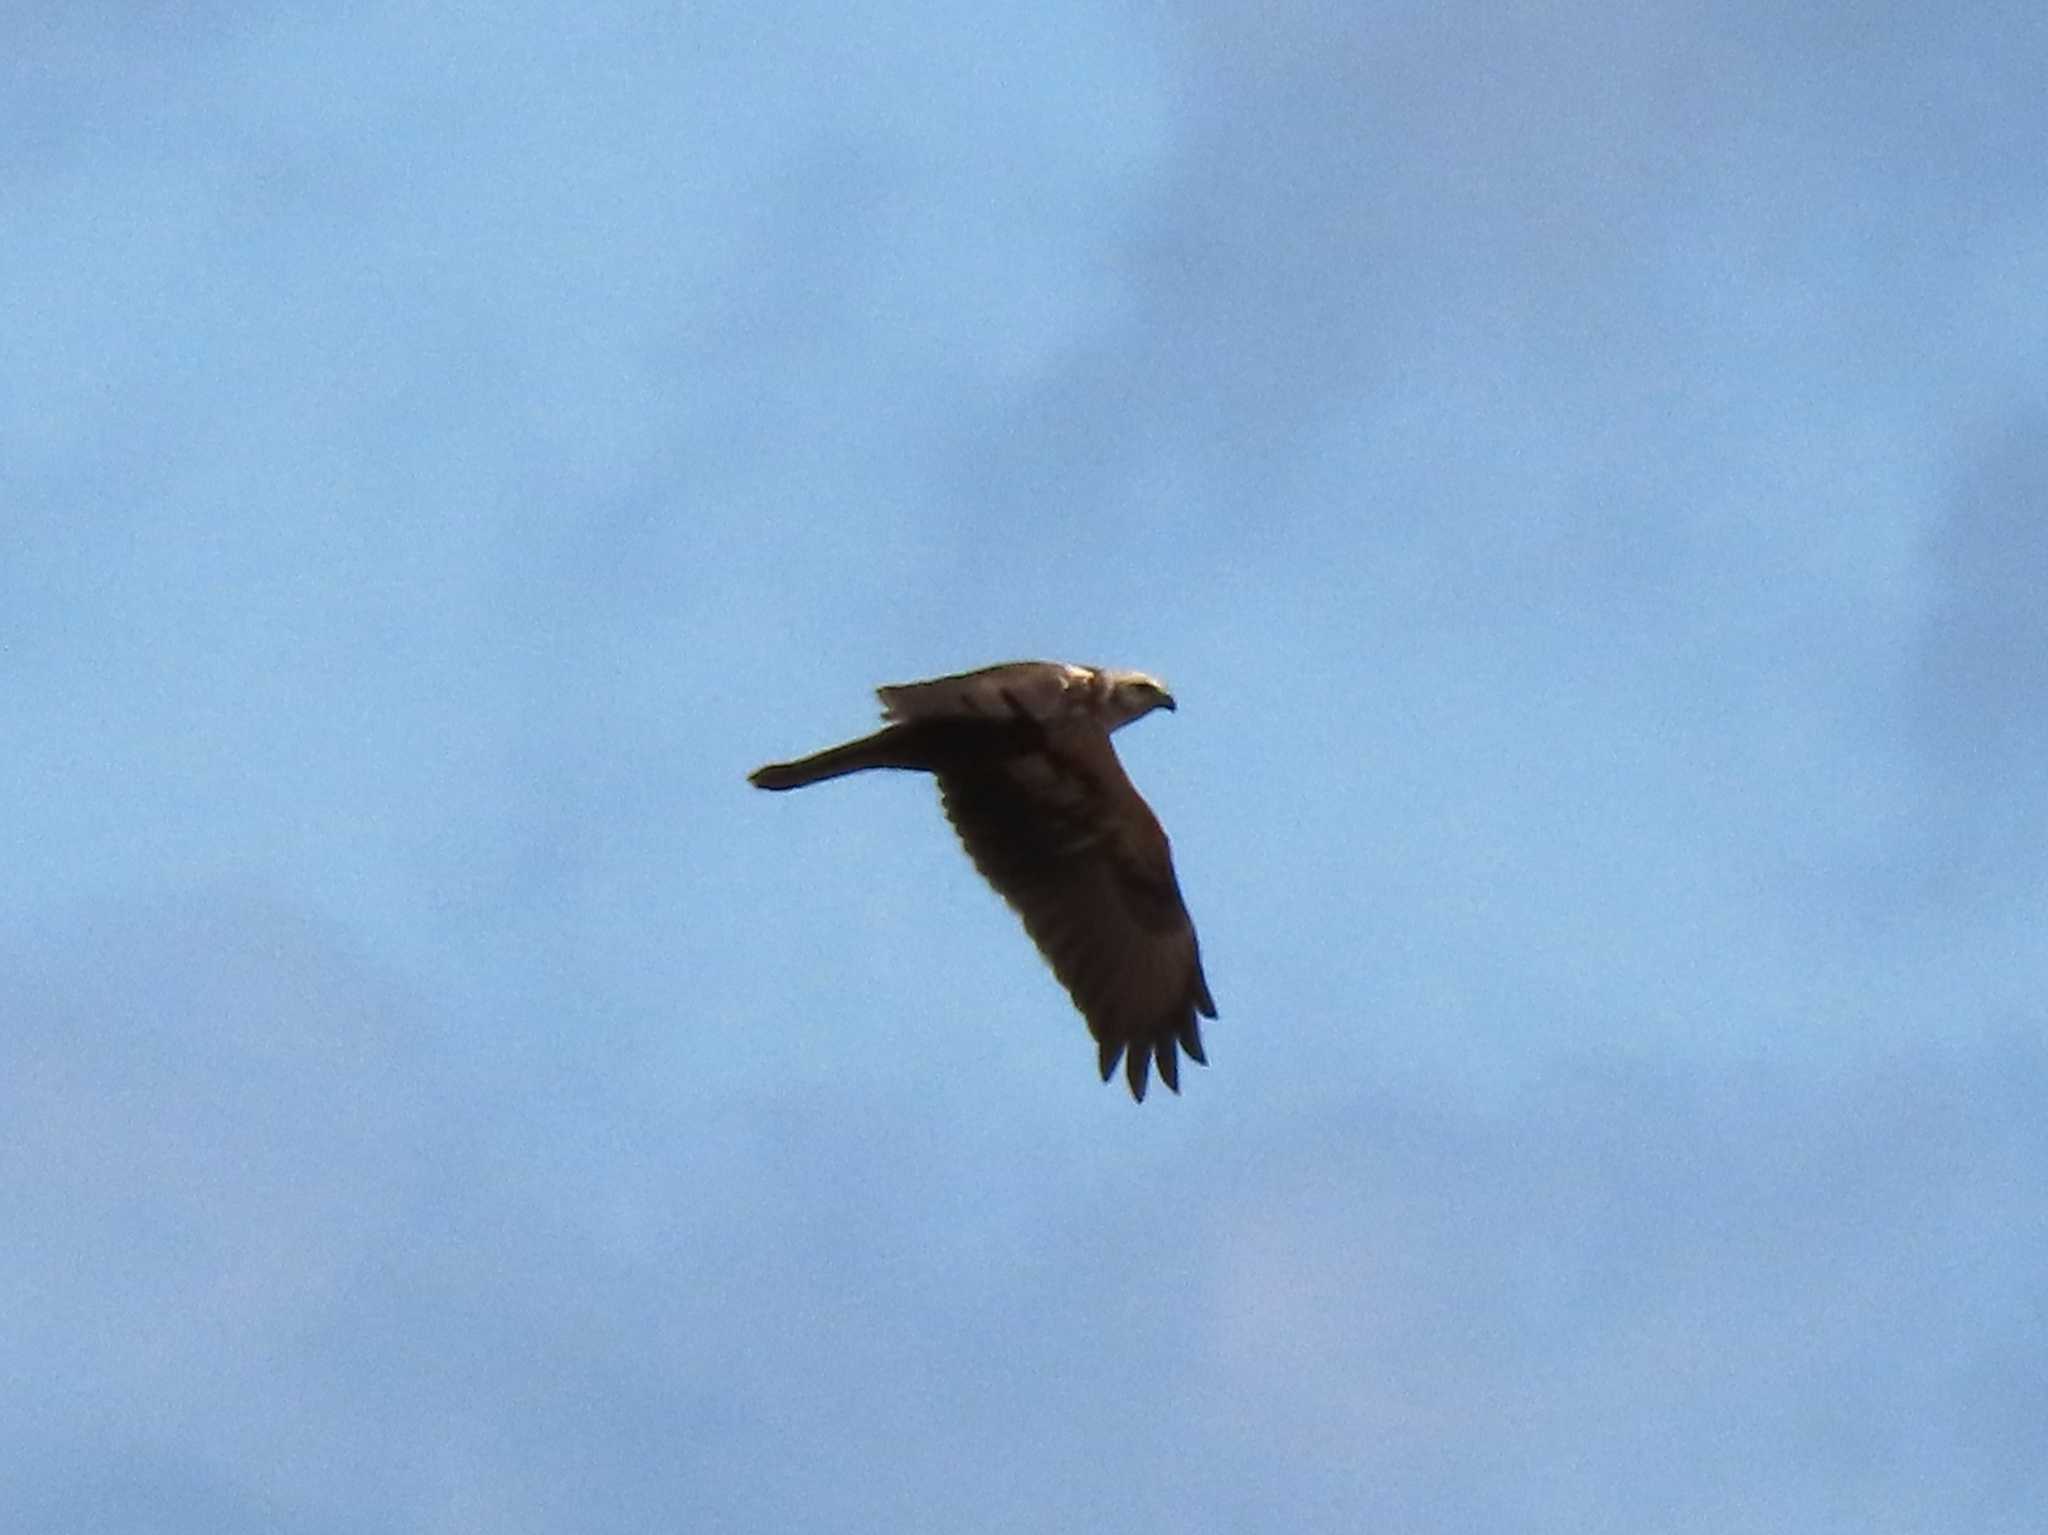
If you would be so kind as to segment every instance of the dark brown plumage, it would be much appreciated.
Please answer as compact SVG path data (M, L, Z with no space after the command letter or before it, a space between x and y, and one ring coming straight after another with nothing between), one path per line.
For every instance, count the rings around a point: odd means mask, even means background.
M938 781L943 807L977 868L1016 911L1091 1028L1104 1081L1122 1059L1131 1093L1142 1101L1153 1064L1169 1089L1179 1091L1179 1052L1206 1064L1197 1019L1216 1016L1163 829L1125 773L1110 741L1110 730L1173 701L1156 680L1140 675L1027 661L880 691L892 723L873 735L788 764L770 764L750 776L755 785L779 791L877 767L931 772Z

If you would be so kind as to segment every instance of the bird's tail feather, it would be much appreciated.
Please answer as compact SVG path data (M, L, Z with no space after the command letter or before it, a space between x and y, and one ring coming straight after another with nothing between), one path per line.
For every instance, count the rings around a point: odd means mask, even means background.
M827 749L792 762L765 765L751 773L748 781L760 788L779 791L797 788L856 772L878 768L919 768L926 764L910 750L903 730L893 725L870 736Z

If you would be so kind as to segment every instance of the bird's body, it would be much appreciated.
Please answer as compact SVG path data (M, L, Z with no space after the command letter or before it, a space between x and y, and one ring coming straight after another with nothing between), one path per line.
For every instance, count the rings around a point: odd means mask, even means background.
M1014 908L1091 1027L1105 1081L1122 1057L1133 1096L1142 1100L1154 1061L1162 1081L1178 1092L1178 1050L1205 1064L1197 1017L1215 1017L1194 931L1180 896L1166 835L1116 758L1109 732L1173 701L1159 681L1143 674L1044 662L1016 662L922 682L877 689L888 722L880 732L793 762L762 767L750 777L758 787L782 791L877 767L930 772L938 779L943 806L977 868Z

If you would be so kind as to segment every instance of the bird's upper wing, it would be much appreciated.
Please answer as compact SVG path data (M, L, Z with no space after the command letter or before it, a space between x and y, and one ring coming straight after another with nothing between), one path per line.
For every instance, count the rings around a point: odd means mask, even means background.
M896 723L939 719L967 720L1022 717L1045 722L1065 712L1068 689L1088 674L1081 668L1054 662L1026 661L1007 663L920 682L885 686L876 690L884 708L884 718Z
M1178 1091L1178 1049L1204 1063L1197 1018L1217 1016L1200 964L1198 942L1175 879L1168 838L1119 763L1107 733L1093 720L1075 717L1046 726L1029 750L959 756L938 770L943 804L976 867L1019 913L1028 931L1083 1014L1098 1044L1101 1074L1107 1080L1123 1056L1131 1092L1142 1100L1153 1061L1168 1088Z

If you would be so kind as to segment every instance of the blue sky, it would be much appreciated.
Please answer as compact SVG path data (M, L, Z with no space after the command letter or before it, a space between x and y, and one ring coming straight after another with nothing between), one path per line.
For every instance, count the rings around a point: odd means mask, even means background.
M2 1498L41 1528L240 1532L697 1529L2031 1531L2048 1508L2048 1045L2048 712L2048 27L2035 6L1040 6L1021 16L904 5L698 8L29 4L0 67L0 651L8 857L0 859ZM1170 830L1221 1014L1180 1099L1103 1088L1083 1026L915 781L876 776L785 798L748 790L747 769L869 728L873 686L1023 655L1143 666L1182 703L1119 737L1126 763Z

